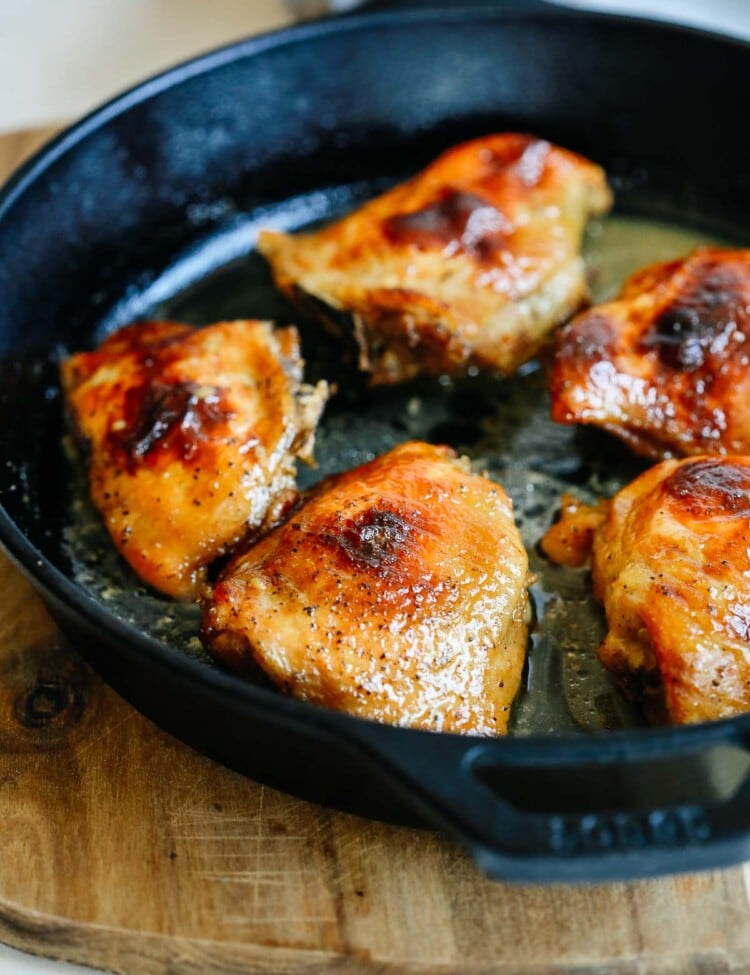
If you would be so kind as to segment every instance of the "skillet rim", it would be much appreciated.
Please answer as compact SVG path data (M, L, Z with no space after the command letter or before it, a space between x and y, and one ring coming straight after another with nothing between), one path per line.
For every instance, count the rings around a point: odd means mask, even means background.
M390 750L405 738L445 736L455 745L462 741L467 756L478 745L491 741L510 763L553 761L565 765L585 761L608 762L699 751L721 742L750 739L750 714L698 724L659 728L647 727L596 733L570 732L556 734L510 735L487 739L383 724L292 698L247 682L197 660L115 616L37 550L0 503L0 545L33 584L89 627L105 632L124 656L144 655L153 665L174 673L175 678L188 682L198 694L232 698L244 708L267 715L269 711L304 733L314 728L316 733L361 750L381 741ZM467 20L545 22L580 20L590 23L624 24L657 34L691 35L709 43L736 48L750 56L750 40L691 25L670 23L653 18L549 5L549 10L511 11L472 6L460 8L359 13L285 27L235 41L181 62L145 79L100 105L44 144L0 186L0 227L13 206L58 159L131 108L194 77L207 74L227 64L267 51L324 37L396 24L440 26Z

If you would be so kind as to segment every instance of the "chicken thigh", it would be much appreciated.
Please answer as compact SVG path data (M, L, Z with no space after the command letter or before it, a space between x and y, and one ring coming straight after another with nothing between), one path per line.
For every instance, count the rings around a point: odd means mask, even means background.
M410 441L367 464L321 483L289 520L229 563L204 606L204 641L212 653L229 669L253 678L259 668L276 686L298 698L375 720L426 729L488 735L503 733L521 680L527 637L527 556L513 519L512 504L500 486L474 473L447 448Z
M554 420L597 425L619 436L637 452L655 458L703 454L750 453L750 250L735 251L703 247L684 259L650 266L628 279L618 300L594 307L574 319L560 334L551 381Z
M62 382L74 430L88 457L91 499L102 515L117 549L145 582L168 595L181 599L196 599L207 565L250 533L273 525L296 498L295 457L310 458L315 428L328 392L324 382L314 388L303 385L297 334L293 328L274 330L268 322L235 320L197 329L180 323L152 322L129 326L110 336L96 351L74 354L61 365Z
M261 232L257 246L269 261L277 286L337 330L352 333L362 369L369 373L372 385L399 381L420 374L461 374L474 367L506 375L533 356L548 334L588 299L580 247L587 218L607 211L612 201L602 169L580 156L531 136L511 133L483 137L450 149L415 177L383 194L343 219L317 232L293 235L267 230Z
M647 715L655 722L690 723L727 717L750 711L750 457L703 457L665 461L645 472L617 494L611 502L589 510L591 522L598 524L593 535L592 566L595 595L606 611L608 632L598 651L602 664L613 672L629 695L639 698ZM564 553L565 516L579 521L585 513L569 506L545 547L549 554Z

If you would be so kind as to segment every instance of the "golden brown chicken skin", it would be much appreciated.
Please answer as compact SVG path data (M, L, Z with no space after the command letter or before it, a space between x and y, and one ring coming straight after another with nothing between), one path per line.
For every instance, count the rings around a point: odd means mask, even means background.
M549 332L576 311L588 298L579 246L588 217L608 211L612 201L602 169L580 156L532 136L512 133L483 137L448 150L417 176L375 199L347 217L319 231L292 236L269 230L260 233L258 248L269 261L278 287L338 329L351 325L362 369L369 372L372 385L395 382L420 374L462 374L472 366L507 375L533 356Z
M469 471L450 449L411 441L368 464L325 481L289 520L229 563L204 607L204 643L230 670L252 677L259 667L279 688L301 699L379 721L428 729L487 735L505 732L512 702L520 684L527 637L527 556L513 519L512 504L500 486Z
M180 323L152 322L133 325L114 333L95 351L73 355L61 365L62 382L73 427L88 457L91 499L102 515L118 550L146 583L177 599L196 599L207 565L250 533L274 524L296 498L294 457L310 458L316 424L326 398L325 383L315 388L303 385L297 333L292 327L274 331L269 322L234 321L197 329Z
M598 652L603 665L616 674L626 691L640 699L648 716L655 722L690 723L727 717L750 711L750 457L705 457L665 461L647 471L617 494L606 509L601 505L590 514L599 524L594 534L592 560L595 596L604 605L609 631Z
M540 543L542 551L552 562L572 568L582 567L589 561L596 531L601 524L609 510L609 502L601 501L595 506L582 503L572 495L565 493L561 499L561 518L550 526Z
M750 453L750 251L703 248L683 259L648 267L630 278L616 301L597 306L575 318L560 334L551 381L554 419L566 423L575 422L597 425L617 435L639 453L656 458L702 454Z

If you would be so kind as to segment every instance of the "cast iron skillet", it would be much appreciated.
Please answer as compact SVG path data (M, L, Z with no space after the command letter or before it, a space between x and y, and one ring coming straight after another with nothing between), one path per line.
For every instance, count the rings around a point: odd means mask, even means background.
M552 11L463 10L375 14L320 23L246 41L178 67L118 98L60 136L21 170L0 196L0 540L34 583L70 640L118 691L161 726L225 763L288 792L370 816L439 826L458 838L492 877L530 881L601 880L722 866L750 856L750 717L690 728L479 740L378 726L247 685L175 650L117 617L74 581L65 536L69 466L60 447L62 423L56 376L55 351L85 348L102 329L151 312L167 292L185 289L212 267L252 246L221 248L222 231L240 216L293 196L312 201L358 180L392 178L415 169L447 145L473 135L506 129L531 130L600 160L619 181L625 203L633 187L656 210L746 227L750 213L748 133L740 101L750 84L749 46L694 31L627 19Z

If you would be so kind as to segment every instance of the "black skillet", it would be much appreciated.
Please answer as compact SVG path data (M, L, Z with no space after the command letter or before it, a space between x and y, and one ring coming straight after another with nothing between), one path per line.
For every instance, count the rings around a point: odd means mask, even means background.
M750 46L698 32L628 19L535 8L525 12L458 8L448 12L376 13L319 23L240 43L169 71L124 95L65 132L16 174L0 196L0 540L35 584L72 642L120 693L165 728L228 765L293 794L375 817L439 826L457 837L491 876L527 881L600 880L721 866L750 856L750 717L680 729L628 729L605 734L560 733L479 740L383 727L301 703L240 682L185 651L154 620L151 597L128 578L114 603L83 574L70 533L76 475L61 446L62 424L55 357L91 344L104 330L133 318L167 312L205 320L224 311L294 317L272 293L261 264L249 253L256 224L274 218L293 226L337 212L461 139L504 128L534 131L606 164L617 185L621 205L740 234L750 220L750 157L743 99L750 86ZM445 415L442 440L495 397L498 417L505 401L523 402L525 377L513 383L445 390L435 383L410 392ZM391 440L405 437L397 392L380 400L358 392L353 376L329 422L356 448L358 418L384 418ZM580 475L580 454L588 451L628 474L624 451L560 433L555 461L561 484ZM324 340L317 340L323 364L337 365ZM341 448L337 463L358 459Z

